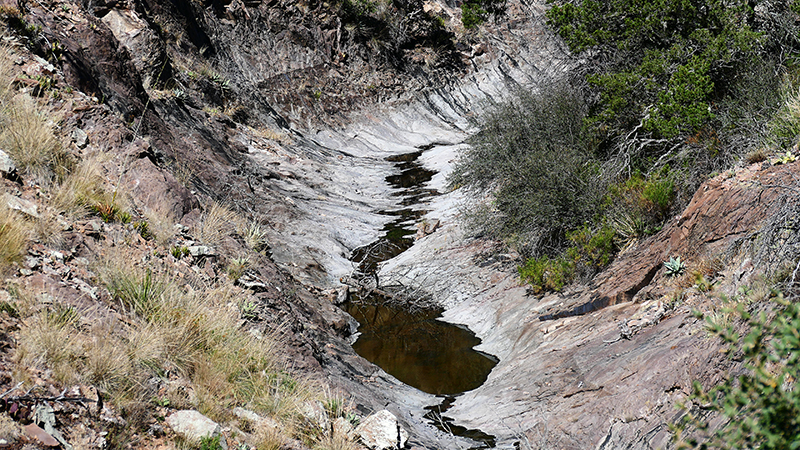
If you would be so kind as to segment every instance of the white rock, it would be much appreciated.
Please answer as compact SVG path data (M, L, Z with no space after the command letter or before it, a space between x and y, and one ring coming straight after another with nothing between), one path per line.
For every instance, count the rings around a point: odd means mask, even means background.
M362 421L356 429L356 433L360 436L362 443L369 448L373 450L388 450L398 448L398 436L400 441L400 448L404 447L409 436L407 431L402 428L394 415L387 410L381 410L369 416Z
M0 150L0 175L11 178L15 176L17 171L16 166L13 161L4 151Z
M322 402L318 401L308 402L304 403L301 409L301 413L309 424L322 430L328 430L330 425L330 420Z
M198 245L200 246L188 246L188 250L191 255L196 257L199 256L214 256L216 255L215 251L212 247L208 246Z
M79 128L73 129L72 136L73 140L78 147L82 149L86 147L89 141L87 133Z
M176 434L191 442L199 443L204 438L215 437L221 435L221 427L213 421L195 410L182 410L174 413L167 417L166 421ZM220 436L220 443L224 450L227 446L224 437Z
M12 195L6 195L5 199L7 204L9 208L22 212L22 213L34 218L38 218L39 217L37 205L32 202L20 198Z
M254 412L240 407L233 408L233 414L239 418L250 422L258 428L267 428L278 429L280 425L272 419L267 417L263 417L258 414Z

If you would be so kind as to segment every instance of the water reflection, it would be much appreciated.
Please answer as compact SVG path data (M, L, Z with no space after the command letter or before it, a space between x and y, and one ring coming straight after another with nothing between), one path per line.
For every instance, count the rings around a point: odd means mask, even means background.
M360 335L353 347L357 353L376 364L401 381L428 393L440 395L461 393L478 387L484 382L497 362L495 357L472 349L481 342L474 334L466 328L436 320L441 311L437 310L408 311L402 308L382 303L375 303L376 299L368 299L364 302L356 301L348 303L347 310L361 325L359 329Z

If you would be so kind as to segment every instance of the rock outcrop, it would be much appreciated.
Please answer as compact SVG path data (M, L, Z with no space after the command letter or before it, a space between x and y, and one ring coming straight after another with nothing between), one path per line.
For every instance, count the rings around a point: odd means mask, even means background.
M676 405L690 394L693 379L711 387L737 366L719 352L721 343L707 336L703 322L694 317L692 310L715 311L720 307L717 292L734 298L740 286L758 282L758 274L769 268L761 264L757 271L751 259L769 231L768 225L779 213L796 210L797 164L771 166L768 162L741 167L709 180L700 188L682 214L669 222L661 232L631 247L587 285L573 287L562 293L534 297L519 283L512 265L487 242L463 240L454 219L453 200L445 196L432 213L444 218L442 228L384 267L380 277L412 284L424 274L425 284L418 286L446 305L445 320L469 326L484 341L478 348L501 359L484 385L459 397L447 414L461 425L498 436L499 444L526 441L535 448L614 449L670 448L672 435L667 426L681 417ZM661 265L672 256L679 256L687 263L687 272L683 277L669 278ZM714 280L716 293L709 295L693 287L697 276Z

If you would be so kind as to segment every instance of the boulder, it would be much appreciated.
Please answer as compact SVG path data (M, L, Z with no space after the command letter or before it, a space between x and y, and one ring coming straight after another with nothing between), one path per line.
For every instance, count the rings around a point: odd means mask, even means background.
M4 151L0 150L0 175L6 178L11 179L16 179L18 176L17 172L17 168L13 161Z
M216 254L215 250L209 246L197 245L199 246L188 246L188 250L191 255L195 257L206 256L215 256Z
M38 209L36 204L30 201L22 199L18 197L11 195L7 195L5 200L9 208L13 210L16 210L30 217L35 218L39 218Z
M166 422L172 429L177 434L188 441L198 443L205 438L220 436L220 441L220 444L224 450L228 450L224 437L221 436L221 429L219 425L196 410L182 410L174 413L167 417Z
M356 433L360 438L363 444L371 450L385 450L403 448L409 436L399 423L395 415L387 410L381 410L369 416L362 421L356 429Z

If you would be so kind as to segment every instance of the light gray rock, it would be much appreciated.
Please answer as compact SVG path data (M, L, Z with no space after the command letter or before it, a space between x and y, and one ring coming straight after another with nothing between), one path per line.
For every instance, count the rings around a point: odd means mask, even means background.
M198 245L196 246L188 246L188 250L191 255L196 257L203 256L215 256L216 254L213 248L209 246Z
M7 178L15 178L17 175L17 168L13 161L4 151L0 150L0 175Z
M239 407L235 407L232 412L236 416L240 419L251 422L256 428L261 429L266 428L277 429L281 426L276 421L268 417L264 417L252 411Z
M77 146L82 149L88 145L89 141L87 133L79 128L73 129L72 136L73 140Z
M326 410L325 409L323 404L319 401L314 401L312 402L306 402L301 409L301 413L308 424L321 430L328 430L330 426L330 420Z
M223 436L221 436L221 427L216 423L207 417L195 410L182 410L174 413L167 417L166 422L176 434L191 442L197 443L204 438L220 436L220 443L223 449L227 449L227 445Z
M356 432L355 433L355 428L350 421L343 417L339 417L334 420L332 425L333 429L334 435L346 436L350 439L354 441Z
M28 216L35 218L39 217L37 205L32 202L20 198L12 195L6 195L6 202L9 208L19 211Z
M356 428L356 432L360 437L363 444L372 450L386 450L399 448L403 448L409 436L407 431L399 424L396 416L387 410L381 410L365 418Z

